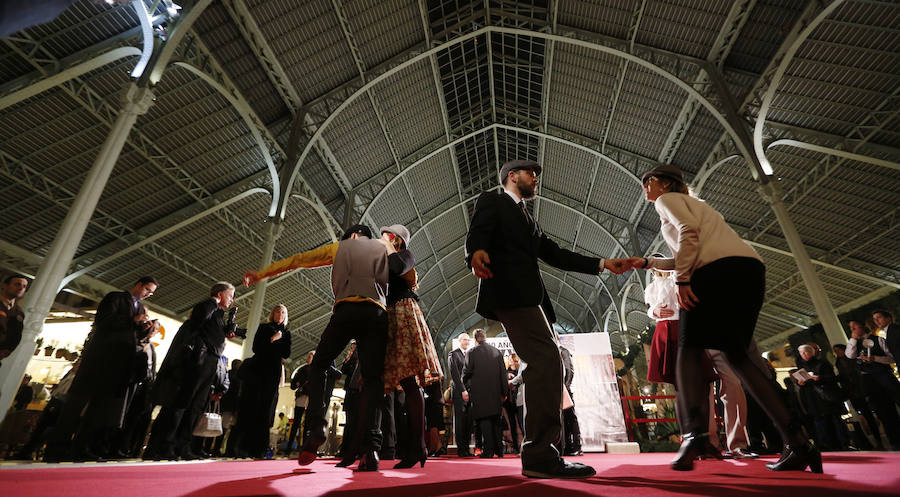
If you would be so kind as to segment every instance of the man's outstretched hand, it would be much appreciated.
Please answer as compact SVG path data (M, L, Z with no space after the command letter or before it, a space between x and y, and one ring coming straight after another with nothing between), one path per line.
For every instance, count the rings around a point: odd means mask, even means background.
M488 254L485 250L478 250L472 255L471 263L472 269L475 276L480 279L485 279L494 277L488 266L490 265L490 258Z

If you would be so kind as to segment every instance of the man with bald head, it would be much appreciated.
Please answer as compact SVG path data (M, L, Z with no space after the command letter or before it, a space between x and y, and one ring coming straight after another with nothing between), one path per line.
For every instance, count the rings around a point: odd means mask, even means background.
M466 361L466 355L470 342L469 334L463 333L458 336L459 348L452 350L449 355L448 362L451 375L451 387L452 403L454 411L454 430L458 457L473 457L469 447L471 436L472 421L469 411L469 397L462 378L463 371Z

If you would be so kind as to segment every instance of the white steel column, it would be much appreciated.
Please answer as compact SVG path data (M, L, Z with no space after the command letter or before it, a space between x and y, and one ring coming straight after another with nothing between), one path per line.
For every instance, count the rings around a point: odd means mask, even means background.
M245 340L244 338L242 349L242 359L252 355L252 344L258 327L261 321L268 279L257 282L248 318L247 327L248 332ZM264 268L270 265L272 261L276 241L280 237L283 227L278 216L269 217L269 229L265 241L260 269Z
M797 265L828 339L832 345L847 343L847 337L832 305L816 273L809 256L799 234L790 217L782 198L782 192L779 184L770 180L759 187L759 193L769 204L776 217Z
M3 361L0 373L0 421L4 417L16 392L27 365L33 354L33 347L58 292L60 284L68 270L78 246L124 145L139 115L146 113L153 101L154 96L150 90L130 83L125 89L122 99L122 108L78 194L38 271L29 291L24 307L25 319L22 340L10 357Z

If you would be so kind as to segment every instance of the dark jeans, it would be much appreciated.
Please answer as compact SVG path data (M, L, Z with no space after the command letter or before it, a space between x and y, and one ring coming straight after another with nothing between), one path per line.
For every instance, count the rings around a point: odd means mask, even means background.
M327 373L333 362L345 348L351 339L356 339L363 385L360 407L364 433L361 442L361 450L379 450L382 442L380 426L381 417L379 407L384 390L382 376L387 336L388 318L385 310L373 303L345 303L337 304L316 348L316 353L309 369L308 382L309 401L304 429L304 434L324 432L327 425L325 417L326 401L324 397L326 390Z

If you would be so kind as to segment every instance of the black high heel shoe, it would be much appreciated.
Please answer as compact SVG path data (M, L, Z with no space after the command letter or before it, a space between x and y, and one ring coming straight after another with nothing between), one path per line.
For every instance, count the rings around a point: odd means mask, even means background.
M693 461L706 453L706 449L709 444L709 437L707 433L699 434L688 433L684 436L678 454L674 460L670 463L670 467L674 470L683 471L689 471L693 469Z
M780 460L774 463L767 463L766 466L769 470L776 471L804 471L808 466L812 473L823 474L822 460L820 451L813 444L807 443L799 446L785 445Z
M423 448L421 452L417 458L404 458L394 466L394 469L408 469L413 467L417 462L420 463L420 467L424 467L427 457L427 449Z

